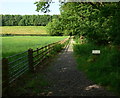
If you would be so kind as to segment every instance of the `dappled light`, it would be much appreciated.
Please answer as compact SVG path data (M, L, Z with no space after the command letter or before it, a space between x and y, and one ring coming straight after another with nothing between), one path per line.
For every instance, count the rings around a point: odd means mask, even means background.
M93 85L90 85L86 87L85 86L85 90L87 90L98 89L102 87L96 84Z

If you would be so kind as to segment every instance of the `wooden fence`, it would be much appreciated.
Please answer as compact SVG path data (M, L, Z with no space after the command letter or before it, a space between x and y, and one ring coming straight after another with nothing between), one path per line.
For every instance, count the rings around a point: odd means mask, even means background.
M10 84L24 73L27 71L33 72L35 71L35 67L41 64L43 61L44 60L48 57L49 57L54 53L56 48L58 47L59 49L59 45L61 47L62 45L62 48L65 48L69 42L70 38L67 38L67 39L60 41L50 44L47 45L43 47L39 48L35 49L37 50L29 49L26 51L12 56L5 58L2 59L2 88L8 88Z

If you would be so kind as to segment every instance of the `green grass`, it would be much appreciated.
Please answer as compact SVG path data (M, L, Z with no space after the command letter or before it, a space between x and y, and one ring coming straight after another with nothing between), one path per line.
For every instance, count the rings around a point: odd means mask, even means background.
M20 78L18 79L20 80L17 80L13 83L12 84L10 87L10 95L19 96L21 95L22 96L26 95L24 96L29 96L40 95L42 93L48 93L49 91L46 87L50 86L51 83L46 79L45 79L43 74L41 73L33 73L35 74L31 73L26 73L25 75Z
M26 95L30 96L37 95L42 95L43 93L46 94L50 94L48 93L52 91L49 91L46 87L50 86L52 84L47 80L45 79L43 74L42 73L38 73L40 72L39 70L39 66L37 66L35 71L36 72L32 73L28 71L18 78L15 82L11 83L10 89L10 93L11 95L15 94L15 96L18 95L16 96L22 95L22 96ZM38 47L40 47L46 45L46 44L55 42L67 38L67 36L59 37L53 36L55 37L47 36L23 36L25 37L19 36L14 37L16 36L12 37L2 37L3 39L3 46L7 46L5 47L7 48L3 47L2 46L3 50L4 56L9 56L11 54L16 52L16 53L27 49L31 47L31 48L36 49ZM63 45L59 44L54 47L53 46L53 51L51 51L51 53L45 56L49 56L51 58L57 54L62 49ZM18 68L21 67L23 63L21 64L17 67L14 68L9 70L10 72L15 71L15 72L13 72L14 74L17 72L15 70L17 69L21 70L21 68ZM40 64L40 65L46 63L46 62L49 63L46 61L47 59ZM12 66L18 64L21 60L20 61L13 64ZM5 90L4 88L3 93ZM10 64L9 68L11 66ZM40 69L41 71L41 66Z
M18 53L23 52L29 49L30 48L34 49L39 48L46 45L57 41L62 40L68 37L66 36L59 37L55 36L54 37L48 36L15 36L11 37L2 37L2 57L7 57Z
M112 91L119 95L120 93L120 88L119 90L120 84L120 52L116 47L104 46L96 46L92 44L88 43L84 43L86 44L78 44L74 45L74 50L76 57L78 65L79 66L77 66L79 70L83 70L87 74L89 78L93 80L94 82L104 86L111 91ZM101 54L99 55L92 55L92 50L95 49L99 49L101 50Z
M48 35L48 33L46 31L46 27L44 26L4 26L0 27L1 30L2 28L2 34L6 34L15 35L28 35L26 34L30 35L34 35L32 34L37 35Z

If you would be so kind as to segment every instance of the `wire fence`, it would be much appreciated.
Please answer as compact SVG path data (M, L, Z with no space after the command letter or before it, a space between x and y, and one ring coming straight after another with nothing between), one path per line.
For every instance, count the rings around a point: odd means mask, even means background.
M7 87L15 80L27 71L33 72L35 71L35 67L39 65L40 66L43 61L47 58L51 56L53 54L54 54L55 51L59 51L58 50L57 48L61 49L65 48L68 43L70 39L71 38L66 38L68 39L65 39L61 41L56 42L51 44L49 44L43 47L39 48L35 49L37 50L29 49L28 50L18 54L16 54L12 56L6 57L8 58L3 58L2 61L2 88L6 88Z

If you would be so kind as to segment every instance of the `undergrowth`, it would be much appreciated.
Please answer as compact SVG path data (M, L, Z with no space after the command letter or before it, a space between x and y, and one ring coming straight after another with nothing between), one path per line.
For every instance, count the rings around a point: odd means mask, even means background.
M45 87L50 85L50 83L45 79L44 79L43 75L39 73L37 73L31 74L30 72L28 76L28 72L22 79L20 77L19 79L20 81L17 80L15 83L13 83L10 89L11 92L10 95L15 96L28 96L39 95L44 92L47 93L49 92L47 91L49 90L45 89Z
M77 66L79 70L81 70L85 71L89 78L93 80L94 82L104 86L105 87L109 90L114 92L119 95L120 95L120 88L119 90L120 84L120 52L116 47L112 46L97 46L91 43L86 43L82 44L75 44L74 47L74 52L76 56L78 64L78 66ZM94 50L99 50L101 51L100 55L94 55L92 54L92 50L96 49Z

